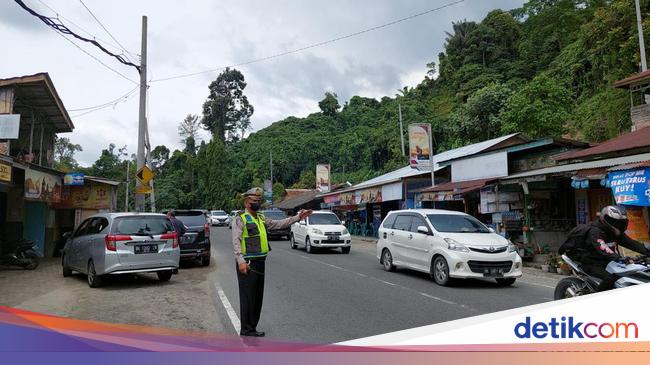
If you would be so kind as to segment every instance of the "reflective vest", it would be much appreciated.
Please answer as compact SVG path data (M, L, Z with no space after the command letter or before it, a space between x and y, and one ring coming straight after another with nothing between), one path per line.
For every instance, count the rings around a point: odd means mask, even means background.
M240 215L243 222L243 228L241 244L242 255L246 258L257 258L264 257L268 254L269 248L268 240L264 222L264 216L259 213L257 215L258 219L255 219L252 215L246 212Z

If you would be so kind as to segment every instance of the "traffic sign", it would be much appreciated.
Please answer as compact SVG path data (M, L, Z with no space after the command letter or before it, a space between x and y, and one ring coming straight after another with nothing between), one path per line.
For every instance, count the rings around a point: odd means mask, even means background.
M137 171L136 176L136 178L140 181L142 185L148 185L151 180L154 176L154 173L145 165Z
M149 185L144 185L140 186L136 186L136 193L141 194L147 194L151 193L152 189Z

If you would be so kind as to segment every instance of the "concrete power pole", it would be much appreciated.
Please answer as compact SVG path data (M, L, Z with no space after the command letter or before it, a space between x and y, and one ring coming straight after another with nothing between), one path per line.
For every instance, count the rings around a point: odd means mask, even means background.
M635 0L635 4L637 20L638 35L640 51L640 57L641 61L642 71L647 71L647 64L645 50L644 38L642 22L640 7L639 0Z
M138 136L137 159L137 167L139 171L145 164L145 136L147 128L146 123L146 108L147 86L146 82L147 74L147 16L142 16L142 31L141 52L140 75L140 88L139 111ZM145 194L141 193L136 190L135 198L135 208L136 212L145 212ZM143 185L138 179L136 182L136 189L140 187L141 190Z

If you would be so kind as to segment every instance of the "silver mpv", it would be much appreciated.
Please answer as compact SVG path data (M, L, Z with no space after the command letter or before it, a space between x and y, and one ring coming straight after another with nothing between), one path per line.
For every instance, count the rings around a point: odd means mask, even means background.
M102 285L104 275L155 272L161 281L169 281L172 275L178 272L180 253L178 239L171 223L165 215L150 213L103 213L94 215L83 221L75 231L64 234L66 241L62 254L62 269L64 278L71 275L73 270L87 275L88 285L94 288Z

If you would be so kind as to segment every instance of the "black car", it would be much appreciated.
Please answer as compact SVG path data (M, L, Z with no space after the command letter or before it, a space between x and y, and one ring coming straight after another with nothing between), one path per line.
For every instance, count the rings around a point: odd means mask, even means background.
M210 225L208 219L207 212L203 210L193 209L189 210L175 210L176 218L180 220L186 227L186 233L180 238L181 260L199 260L203 266L210 266Z
M283 211L276 209L271 210L265 210L261 212L265 218L269 218L273 220L281 220L287 218L287 214ZM267 227L267 237L270 238L286 237L287 241L289 239L291 232L290 226L289 228L269 230Z

